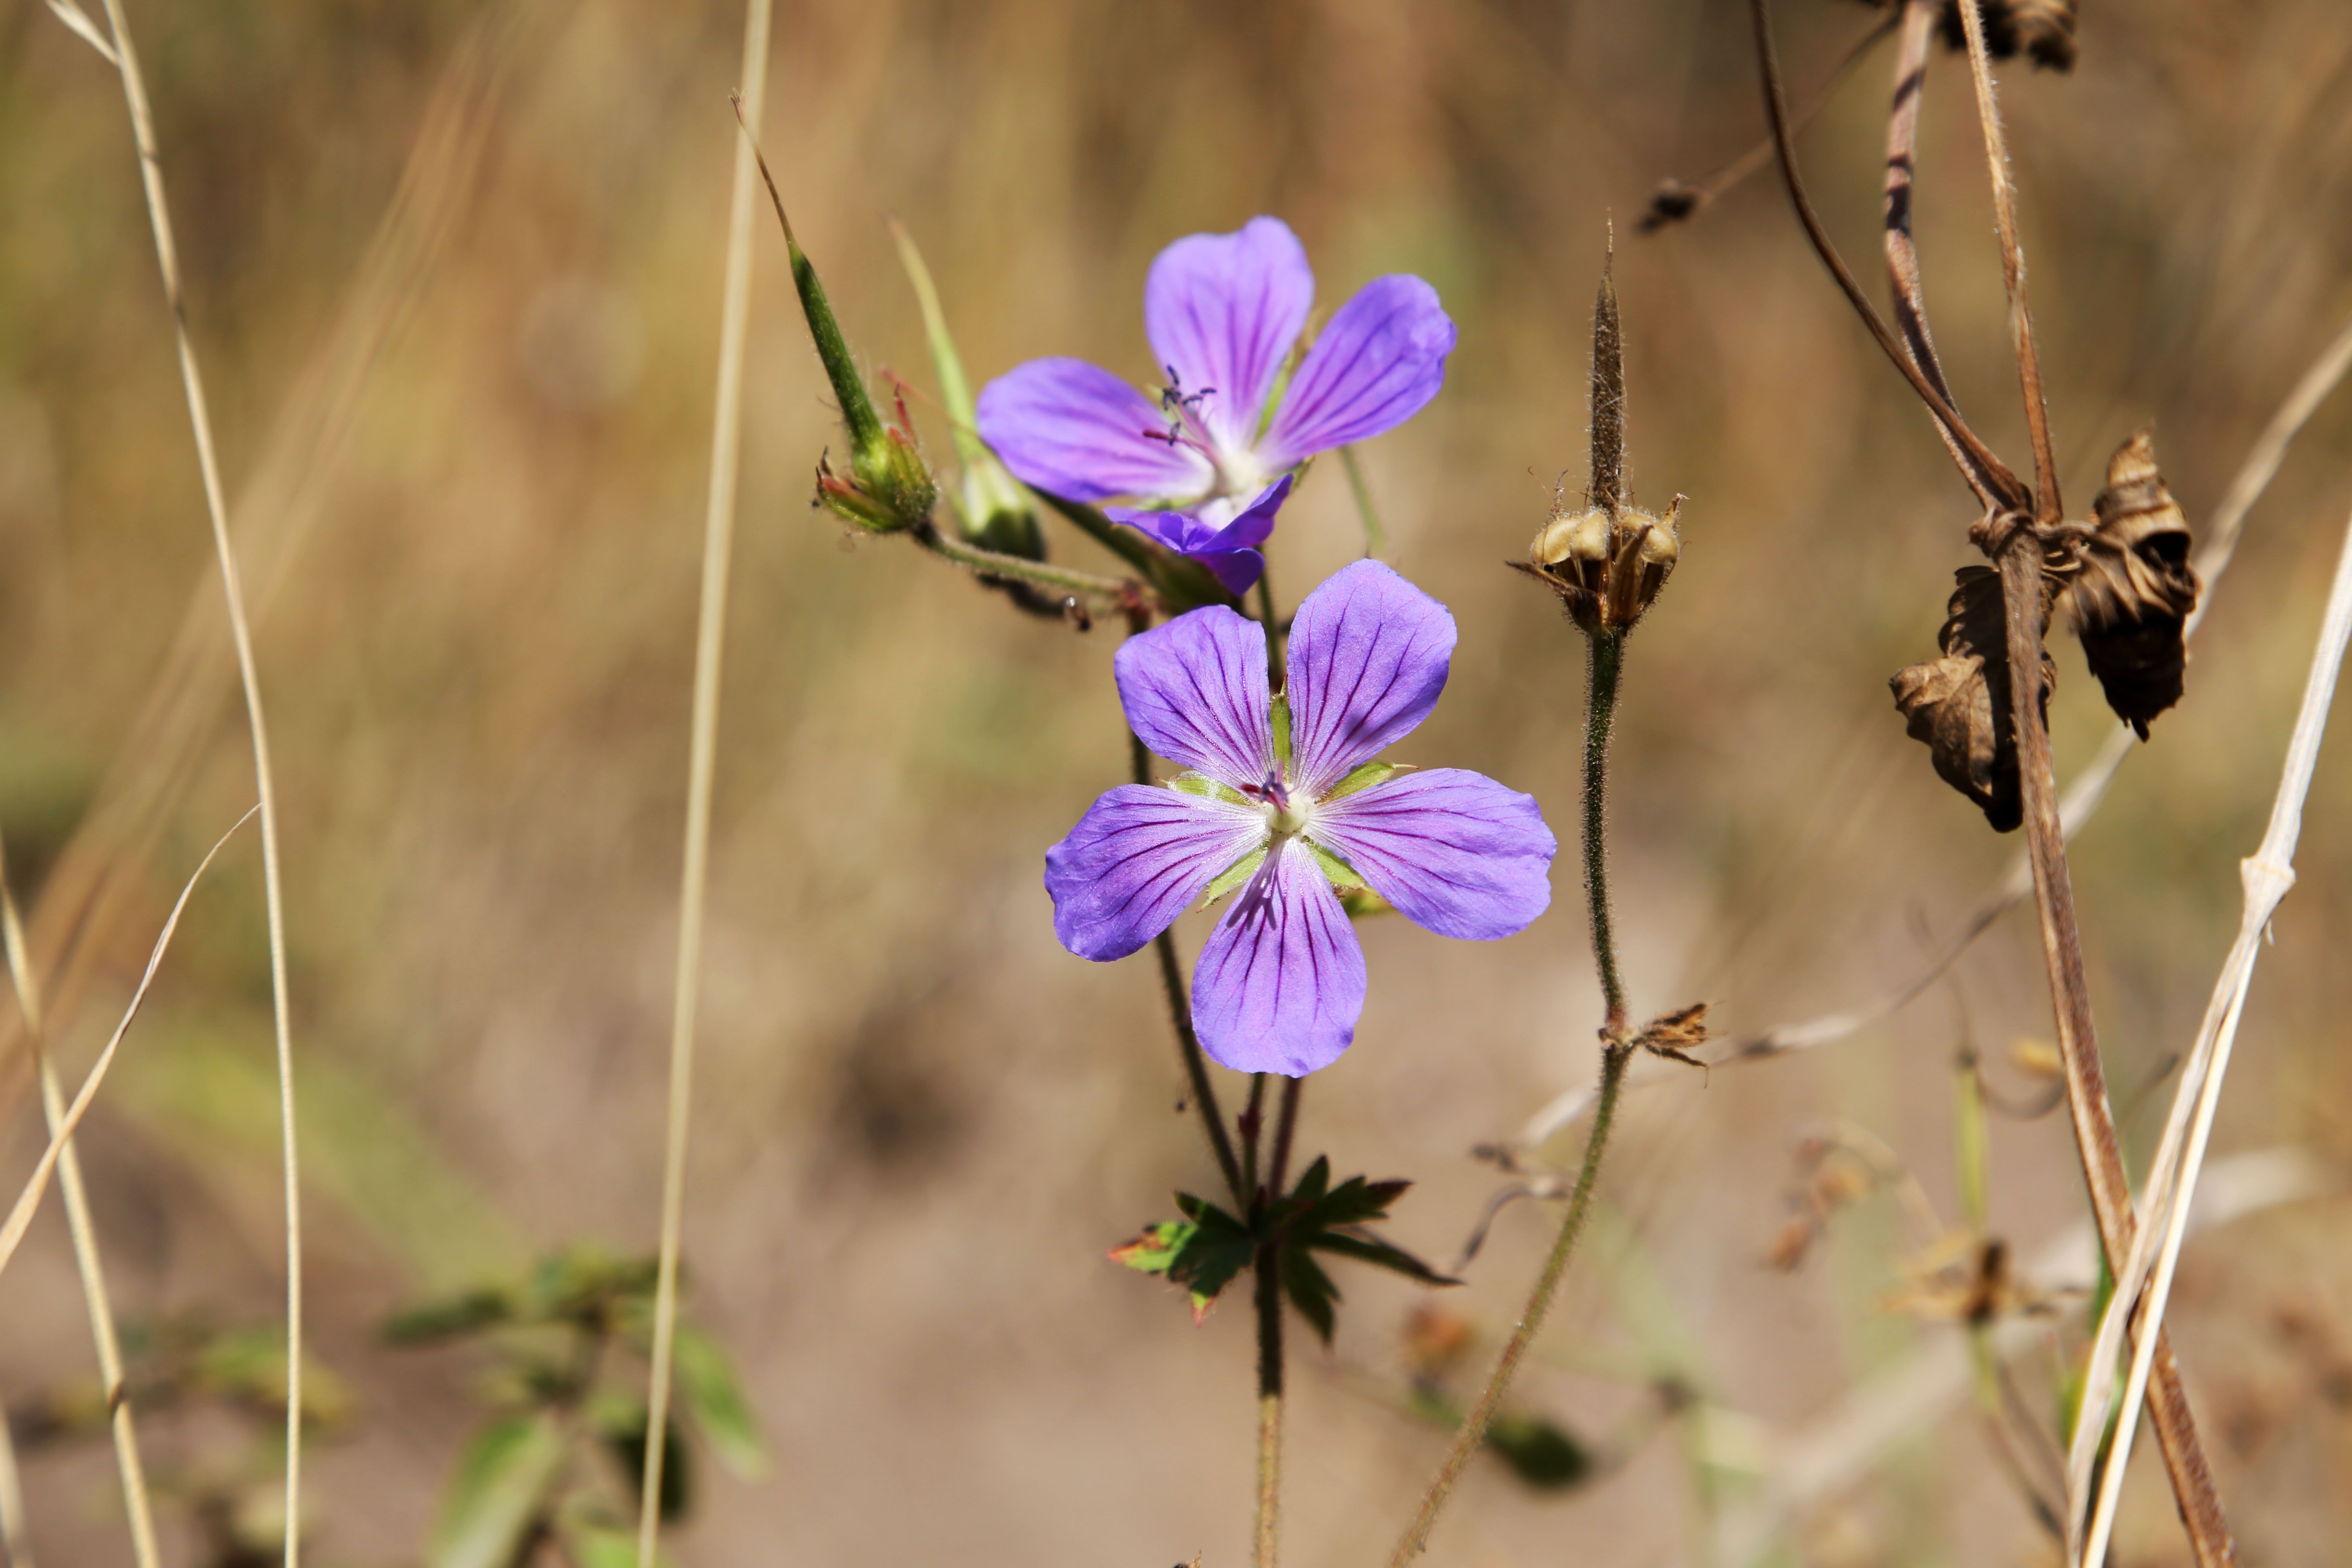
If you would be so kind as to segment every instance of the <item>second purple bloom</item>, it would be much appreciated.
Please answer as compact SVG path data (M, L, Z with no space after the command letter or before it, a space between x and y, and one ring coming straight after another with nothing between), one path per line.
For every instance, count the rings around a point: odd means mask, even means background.
M1106 793L1045 859L1057 934L1074 954L1104 962L1138 952L1215 884L1234 894L1196 966L1192 1014L1204 1051L1228 1068L1301 1076L1332 1063L1351 1042L1368 987L1363 953L1338 895L1339 887L1368 886L1412 921L1440 935L1483 940L1516 934L1547 909L1556 840L1532 798L1466 770L1404 771L1372 760L1428 716L1445 683L1457 632L1446 609L1383 563L1367 559L1341 570L1306 597L1294 622L1283 708L1271 696L1265 628L1225 607L1201 608L1126 643L1115 666L1128 722L1154 752L1190 770L1167 786L1124 785Z

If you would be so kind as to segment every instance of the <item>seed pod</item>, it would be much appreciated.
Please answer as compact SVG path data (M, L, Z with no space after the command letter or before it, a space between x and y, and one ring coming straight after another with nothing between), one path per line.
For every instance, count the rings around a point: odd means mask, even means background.
M1959 568L1938 639L1943 657L1899 670L1889 682L1911 737L1928 745L1937 774L1980 807L1996 832L2011 832L2022 824L2021 789L2015 744L2001 581L1998 573L1983 565ZM2042 653L2041 700L2045 710L2055 679L2055 662Z
M2196 603L2200 585L2189 562L2190 537L2183 514L2157 469L2149 431L2142 429L2118 448L2110 460L2106 485L2095 500L2095 527L2080 540L2078 570L2069 590L2069 607L2092 671L2100 680L2111 708L2146 741L2149 721L2176 703L2183 693L2186 657L2183 623Z
M1537 577L1559 595L1570 617L1586 632L1630 630L1653 602L1679 558L1678 512L1684 498L1678 495L1664 518L1628 505L1612 513L1597 506L1573 512L1557 510L1531 543L1527 562L1509 563Z

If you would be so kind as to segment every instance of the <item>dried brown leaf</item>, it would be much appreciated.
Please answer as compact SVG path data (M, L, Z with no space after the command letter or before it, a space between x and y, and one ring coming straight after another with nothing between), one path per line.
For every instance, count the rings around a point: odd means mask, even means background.
M2022 821L2022 802L2011 715L2000 576L1989 567L1972 565L1959 569L1939 638L1943 657L1899 670L1889 682L1910 736L1928 745L1937 773L1979 805L1996 832L2014 831ZM2043 653L2042 699L2045 709L2055 680L2055 663Z
M2070 609L2092 670L2101 682L2111 708L2145 740L2149 721L2180 700L2185 673L2184 624L2199 598L2200 584L2189 562L2190 535L2180 507L2168 491L2157 467L2148 431L2141 430L2126 442L2110 459L2106 486L2095 500L2095 525L2079 539L2079 566L2069 589Z

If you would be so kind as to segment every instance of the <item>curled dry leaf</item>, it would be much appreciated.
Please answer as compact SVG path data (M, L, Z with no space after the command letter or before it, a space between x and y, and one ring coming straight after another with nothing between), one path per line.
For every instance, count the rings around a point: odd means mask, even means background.
M2197 601L2200 584L2189 563L2190 535L2183 514L2158 471L2148 431L2143 429L2125 443L2111 458L2106 484L2095 501L2095 525L2080 538L2079 564L2068 593L2071 612L2093 673L2100 679L2111 708L2146 741L2150 720L2176 703L2182 694L2186 658L2183 626Z
M2022 823L2022 802L2014 737L2001 584L1999 574L1987 566L1959 568L1939 638L1943 657L1899 670L1889 681L1911 737L1927 744L1937 774L1980 807L1996 832L2011 832ZM2055 665L2045 651L2042 658L2042 701L2045 709L2055 680Z

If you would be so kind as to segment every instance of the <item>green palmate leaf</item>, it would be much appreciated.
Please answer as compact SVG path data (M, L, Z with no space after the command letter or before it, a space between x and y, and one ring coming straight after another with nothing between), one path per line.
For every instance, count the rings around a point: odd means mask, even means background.
M710 1335L687 1325L678 1325L674 1343L673 1365L683 1406L705 1437L720 1464L740 1479L757 1479L765 1470L768 1458L761 1432L742 1389L737 1369L722 1346Z
M1443 1274L1415 1256L1369 1232L1351 1230L1325 1230L1307 1244L1315 1249L1367 1262L1432 1286L1460 1286L1462 1279Z
M397 1311L384 1321L379 1331L382 1338L391 1343L404 1345L424 1344L472 1334L512 1321L516 1311L512 1294L501 1289L482 1288L457 1296L424 1303Z
M573 1568L637 1568L637 1539L635 1531L614 1524L562 1519L557 1521L557 1534ZM658 1568L672 1568L674 1559L657 1547L655 1561Z
M1264 847L1250 852L1213 879L1204 891L1199 909L1205 910L1212 908L1247 881L1262 866L1269 852Z
M1221 1291L1252 1259L1257 1242L1246 1225L1215 1205L1185 1193L1176 1196L1184 1220L1157 1223L1108 1255L1115 1260L1137 1271L1161 1276L1188 1289L1196 1323L1203 1319Z
M1270 716L1273 744L1276 760L1286 773L1293 755L1292 734L1292 715L1286 690L1274 695L1271 700Z
M548 1513L566 1461L566 1443L554 1417L542 1412L501 1416L480 1430L461 1453L426 1546L427 1568L512 1568Z
M1573 1489L1590 1477L1594 1467L1590 1454L1568 1431L1545 1418L1507 1411L1492 1420L1484 1441L1523 1483L1542 1491Z
M1408 769L1405 764L1380 762L1365 763L1350 771L1323 799L1327 802L1365 791L1385 782L1393 775Z
M1280 1276L1286 1295L1315 1329L1326 1346L1331 1342L1336 1324L1336 1306L1340 1295L1335 1284L1305 1247L1291 1246L1281 1249Z
M641 1496L650 1425L647 1407L640 1398L607 1394L594 1401L588 1419L613 1457L629 1488L633 1507ZM691 1462L676 1420L667 1423L664 1447L658 1513L666 1522L683 1519L690 1505L692 1497Z

